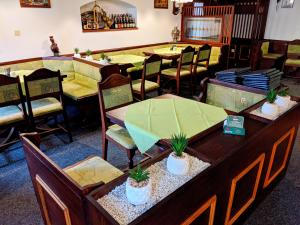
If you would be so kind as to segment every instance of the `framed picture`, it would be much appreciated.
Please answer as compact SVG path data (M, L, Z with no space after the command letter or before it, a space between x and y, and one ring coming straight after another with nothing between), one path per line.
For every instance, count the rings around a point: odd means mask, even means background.
M168 0L154 0L154 8L159 8L168 9Z
M20 0L20 3L21 7L34 8L51 8L51 4L50 0Z
M282 0L282 4L281 8L293 8L294 2L296 0Z

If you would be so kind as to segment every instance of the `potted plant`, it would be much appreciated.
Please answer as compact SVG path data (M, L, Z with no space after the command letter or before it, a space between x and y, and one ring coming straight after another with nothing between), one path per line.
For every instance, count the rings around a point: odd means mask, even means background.
M184 152L187 146L188 142L186 135L182 134L178 134L180 135L173 135L171 141L171 148L173 152L170 154L167 160L167 168L170 173L177 175L186 175L189 170L189 160L188 155Z
M140 165L139 165L134 169L133 169L129 172L129 176L126 182L126 195L129 202L134 205L138 205L145 204L149 199L151 195L151 188L152 190L151 180L149 176L149 172L142 169Z
M107 58L107 56L103 53L101 53L99 61L101 64L107 64L108 63Z
M74 48L74 57L81 58L81 56L79 52L80 51L79 48Z
M275 101L275 105L276 103L279 107L286 108L289 106L291 97L289 96L287 91L285 89L280 91L277 94L276 100Z
M279 112L278 106L275 103L276 97L277 95L275 90L270 90L267 94L266 99L268 100L263 104L261 109L262 113L271 116L277 116Z
M86 59L89 60L93 60L93 59L92 55L91 57L92 51L88 49L86 52Z

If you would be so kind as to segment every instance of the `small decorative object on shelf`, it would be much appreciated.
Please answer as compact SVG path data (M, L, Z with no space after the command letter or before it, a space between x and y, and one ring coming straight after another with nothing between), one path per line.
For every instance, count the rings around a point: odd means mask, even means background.
M237 135L243 136L245 135L244 122L244 117L242 116L237 116L229 115L224 122L223 128L223 132L226 134Z
M184 151L186 150L188 142L186 135L182 134L178 134L180 135L173 135L171 141L171 148L173 151L169 156L167 160L167 168L170 173L177 175L184 175L188 173L189 169L189 160L188 156Z
M100 56L99 62L102 64L107 64L111 62L111 57L110 59L107 55L106 56L103 52Z
M276 96L277 96L276 91L272 89L267 94L267 101L262 105L261 112L264 114L274 117L278 116L279 110L278 105L275 104Z
M74 57L81 58L81 56L79 52L80 51L79 48L74 48Z
M275 104L279 106L280 107L284 108L288 108L291 100L291 97L289 96L287 91L286 90L282 90L278 92L275 102Z
M21 7L34 8L51 8L51 5L50 0L20 0L20 3Z
M173 42L178 42L180 34L180 31L176 25L174 28L174 30L173 28L171 35L172 33Z
M93 59L92 55L91 57L92 51L88 49L85 53L86 53L86 57L84 57L88 60L93 60Z
M9 67L5 68L4 69L4 75L8 76L9 78L11 75L11 68Z
M105 2L96 1L86 4L81 7L81 14L82 28L84 32L106 31L115 30L132 29L136 29L136 20L132 14L127 12L133 9L121 9L125 11L125 13L119 14L115 14L111 13L110 15L99 5ZM121 11L118 8L116 11Z
M168 9L168 0L154 0L154 8L157 8Z
M53 36L51 36L49 37L51 42L51 46L50 46L52 53L53 51L54 56L59 56L59 48L57 44L57 42L56 44Z
M152 186L151 184L151 180L149 174L149 172L142 169L140 165L139 165L134 169L132 169L129 173L129 177L126 182L126 195L129 202L134 205L140 205L144 204L150 199Z

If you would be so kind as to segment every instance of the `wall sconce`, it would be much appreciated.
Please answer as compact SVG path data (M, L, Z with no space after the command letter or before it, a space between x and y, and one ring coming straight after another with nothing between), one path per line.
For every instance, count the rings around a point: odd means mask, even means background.
M174 15L178 15L180 12L182 8L184 3L194 2L193 1L193 0L171 0L173 3L173 13Z

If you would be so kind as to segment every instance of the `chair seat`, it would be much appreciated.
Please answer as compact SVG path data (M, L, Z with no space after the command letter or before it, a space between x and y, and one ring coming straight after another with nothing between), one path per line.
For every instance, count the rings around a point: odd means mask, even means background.
M20 121L22 121L24 118L23 112L21 111L19 107L13 105L11 106L0 107L0 126L11 124Z
M286 66L291 66L300 67L300 59L287 59L285 63Z
M210 60L209 62L209 66L213 66L218 64L219 62L218 61ZM206 66L206 62L199 62L198 65L205 66Z
M206 72L207 70L207 68L202 66L197 66L196 72L199 73Z
M145 80L145 92L148 92L156 90L160 87L159 86L157 83L151 81ZM142 80L140 79L136 80L133 80L132 83L132 87L133 91L137 92L141 92L141 84Z
M97 89L93 89L89 87L83 85L77 82L72 80L73 81L69 81L63 82L63 89L64 95L65 95L76 101L80 100L84 98L97 95Z
M143 70L143 66L136 66L128 68L126 70L127 73L131 73L136 72Z
M274 59L275 60L281 57L283 57L283 55L282 54L274 53L266 53L268 54L264 54L263 57L265 59Z
M166 69L162 70L161 75L166 76L176 77L177 73L177 68L168 68L170 69ZM180 76L186 76L191 75L189 68L189 66L182 66L181 70L180 71Z
M130 136L126 129L116 124L115 124L111 126L110 126L106 132L107 137L108 136L115 141L121 145L128 149L135 149L136 147L135 143L134 142Z
M63 108L60 102L55 98L50 97L48 98L44 98L32 101L31 102L33 115L34 117L41 116L51 113L56 112L63 110ZM27 105L26 106L26 110L28 114L28 112ZM21 107L20 104L19 107Z
M64 169L64 172L67 174L82 187L89 185L95 184L101 182L107 183L113 180L122 175L124 173L106 161L101 158L97 156L93 157L89 158Z

